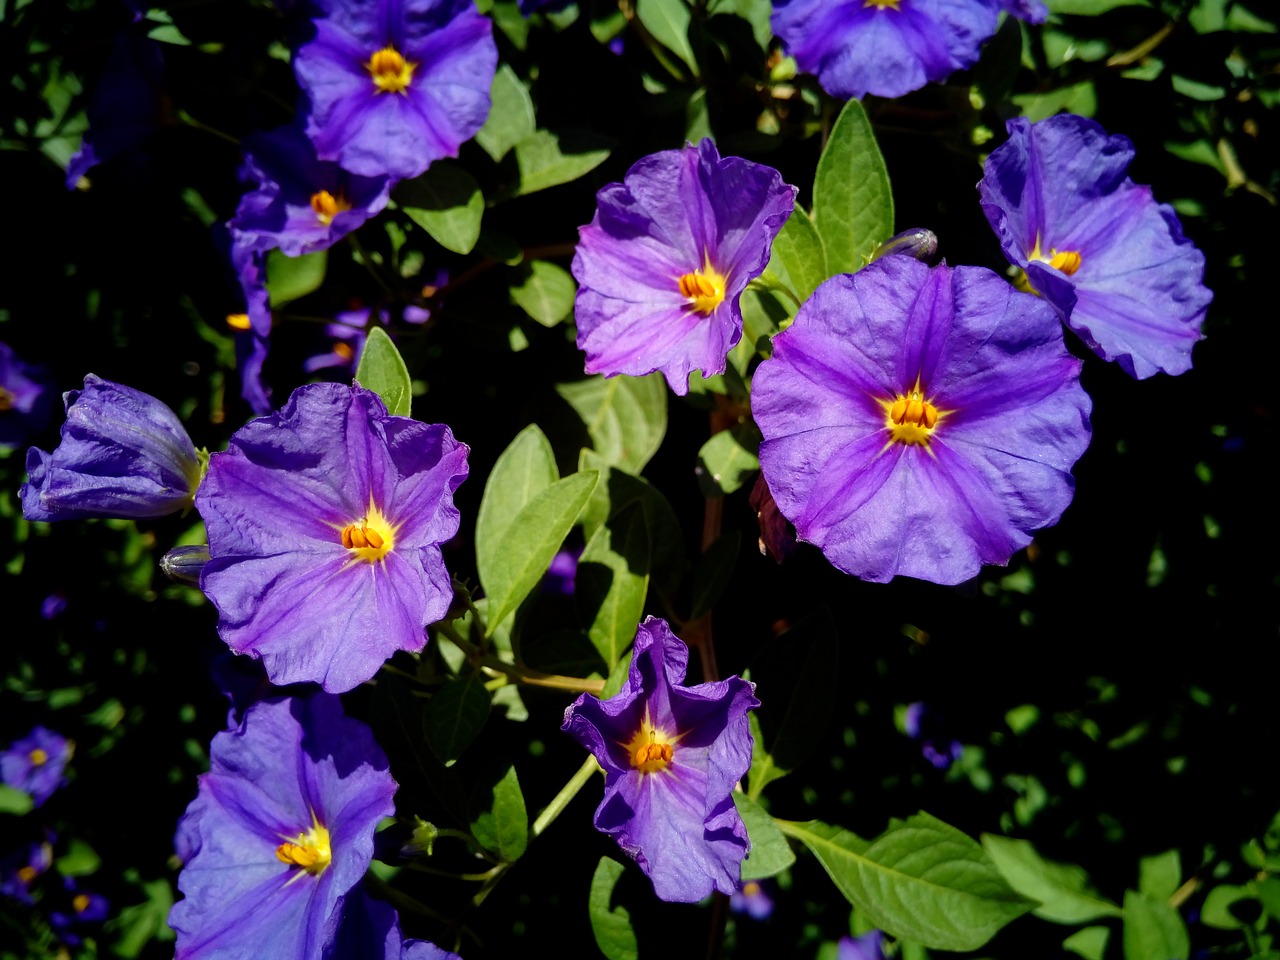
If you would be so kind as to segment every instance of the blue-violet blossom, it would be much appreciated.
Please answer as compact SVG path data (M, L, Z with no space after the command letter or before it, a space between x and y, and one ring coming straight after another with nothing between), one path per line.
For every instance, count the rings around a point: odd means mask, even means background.
M26 441L30 435L43 428L48 419L52 405L53 385L44 368L24 361L5 343L0 342L0 449L12 448Z
M1079 384L1080 362L1068 354L1055 313L1039 299L1017 291L989 269L930 267L911 258L893 255L871 264L857 274L836 276L821 285L799 311L793 325L774 338L774 355L760 366L753 381L752 411L762 432L761 468L780 510L795 526L800 539L816 544L837 568L864 579L884 582L899 574L953 585L975 576L983 563L1002 564L1031 540L1032 532L1055 523L1073 496L1072 466L1088 445L1090 400Z
M65 770L74 750L74 743L56 732L37 725L25 736L13 742L10 747L0 752L0 782L30 795L35 807L42 806L65 781Z
M698 367L705 376L724 372L728 352L740 340L743 324L738 298L749 282L764 272L773 240L794 208L795 187L785 184L775 169L734 157L721 158L713 142L707 138L700 145L648 155L631 167L622 183L612 183L599 190L596 216L582 231L571 269L580 286L575 301L578 347L586 352L586 370L590 373L644 375L660 369L675 393L687 394L689 372Z
M1033 124L1021 117L1008 121L1009 140L989 155L979 187L983 208L1008 259L1022 271L1021 286L1050 302L1067 325L1104 359L1113 360L1136 379L1162 372L1178 375L1191 367L1191 353L1213 294L1202 285L1205 257L1185 236L1173 208L1154 201L1149 187L1133 183L1126 173L1135 151L1126 136L1110 136L1093 120L1064 113Z
M611 835L653 881L656 896L667 901L696 902L715 890L731 895L739 886L742 861L749 848L748 834L731 797L735 786L751 764L752 741L747 713L758 705L753 684L736 677L684 687L689 650L664 621L650 616L638 628L628 677L615 697L604 701L586 693L566 710L563 728L592 753L605 771L605 794L593 818L597 829Z
M996 32L1000 4L989 0L777 0L772 16L772 28L801 71L816 74L823 89L841 99L860 98L869 93L886 97L899 97L977 62L981 45ZM1032 0L1024 5L1008 0L1005 5L1018 15L1031 14L1028 19L1043 20L1045 11Z
M419 175L437 158L456 156L460 145L481 129L490 109L489 93L498 60L490 21L478 12L472 0L326 0L324 15L315 21L315 37L297 51L294 61L298 81L312 103L306 127L321 159L332 160L358 176L407 178Z
M456 533L460 519L452 495L467 474L467 446L456 441L448 427L389 415L376 393L332 382L299 387L278 413L252 421L234 434L226 451L213 456L195 504L206 524L211 560L204 568L200 585L219 611L218 633L234 651L261 658L273 684L315 681L331 692L343 692L369 679L396 650L420 651L426 642L425 626L444 616L452 597L451 581L441 555L441 545Z
M93 517L154 518L189 509L202 475L203 460L173 410L149 394L88 374L82 390L64 393L67 418L61 430L61 441L52 453L31 447L25 461L30 480L18 491L27 520L53 521Z
M177 934L176 960L247 960L258 956L282 960L317 960L337 936L344 900L363 877L372 859L374 830L381 819L393 813L396 784L389 773L387 758L365 723L344 716L338 697L318 692L310 696L261 701L248 709L239 727L215 735L210 748L210 771L200 777L199 791L179 825L175 844L185 862L177 884L185 897L172 908L168 921Z

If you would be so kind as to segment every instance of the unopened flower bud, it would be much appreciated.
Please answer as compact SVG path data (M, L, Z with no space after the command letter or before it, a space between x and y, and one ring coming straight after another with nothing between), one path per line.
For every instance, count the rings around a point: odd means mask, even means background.
M869 263L889 255L906 255L932 265L937 254L937 237L932 231L920 228L913 228L899 233L879 245L872 254Z
M172 580L198 585L201 573L205 565L211 558L206 544L177 546L171 549L160 558L160 566L163 573Z

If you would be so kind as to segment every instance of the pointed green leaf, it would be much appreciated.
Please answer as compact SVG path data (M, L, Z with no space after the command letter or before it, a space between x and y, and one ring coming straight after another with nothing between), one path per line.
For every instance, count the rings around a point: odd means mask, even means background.
M634 640L644 605L649 581L650 541L643 505L637 501L613 516L591 537L579 559L575 583L575 599L584 619L589 625L588 632L593 644L611 670Z
M461 254L470 253L478 240L484 208L484 197L474 178L462 167L446 161L436 161L422 175L399 186L395 194L403 211L445 249Z
M527 89L511 67L504 63L496 71L490 92L491 106L485 123L474 139L490 156L495 162L500 161L517 142L535 131L536 127L533 101Z
M387 333L380 327L374 327L368 333L355 378L358 384L379 395L391 416L410 416L412 396L411 380L405 362Z
M447 765L454 763L479 733L488 717L491 699L484 686L485 677L477 671L468 671L462 675L449 681L432 696L427 711L427 726L428 738L434 752Z
M489 579L482 580L488 596L490 613L488 628L491 632L515 610L543 576L563 541L572 528L598 482L598 472L576 473L551 485L528 502L498 539L488 563Z
M811 217L798 204L774 241L767 270L773 274L803 302L810 297L817 286L829 277L826 252L822 239Z
M677 55L691 70L694 77L698 76L697 61L689 41L690 9L685 0L638 0L636 7L637 16L645 28L657 41Z
M266 284L269 292L270 306L274 308L298 299L318 289L324 282L327 263L327 250L321 250L295 257L286 256L278 249L273 249L266 255L265 272Z
M479 804L481 809L472 824L472 833L481 846L495 853L506 863L515 862L527 848L529 825L526 805L514 766L508 765L502 776L493 783Z
M1181 881L1181 869L1179 853L1175 848L1160 854L1142 858L1139 863L1139 891L1152 899L1168 900L1178 888Z
M546 130L537 130L515 142L514 151L520 178L517 195L524 195L575 180L596 167L608 157L609 153L604 141L597 136L589 134L572 135L567 131L556 133Z
M493 579L492 566L497 557L496 548L503 534L524 506L537 495L560 479L550 443L535 423L521 431L497 460L487 480L477 519L475 538L477 568L481 583L487 586Z
M32 797L25 792L0 783L0 814L24 815L32 810L34 805Z
M166 920L174 901L172 888L167 880L162 878L140 884L146 898L143 902L124 907L110 928L117 936L110 949L113 955L130 960L140 955L151 940L170 941L174 939L174 934L168 926Z
M1123 938L1124 960L1187 960L1190 950L1189 937L1184 923L1178 913L1163 900L1157 900L1137 891L1128 890L1123 905Z
M540 324L548 328L556 326L572 312L577 288L571 275L561 267L547 261L533 260L521 267L521 279L510 288L511 299Z
M746 481L752 480L759 469L758 451L759 435L748 424L747 429L739 428L719 431L704 443L698 452L698 465L696 473L703 496L708 499L725 496L741 488Z
M1246 885L1234 885L1222 884L1215 887L1208 892L1201 908L1201 921L1207 926L1223 930L1239 929L1245 925L1231 908L1236 902L1254 900L1254 892Z
M1000 928L1035 905L1011 889L976 841L923 811L904 821L892 821L888 830L874 841L865 841L848 831L813 820L807 823L777 822L784 833L802 842L811 850L847 899L863 912L871 923L894 936L914 940L934 949L973 950L987 942Z
M1076 924L1103 917L1120 915L1120 907L1092 893L1086 872L1078 866L1052 862L1043 859L1029 842L985 833L982 837L982 846L1013 889L1024 896L1041 902L1032 912L1043 919L1063 924Z
M1082 957L1086 960L1103 960L1110 933L1110 928L1103 926L1089 926L1081 929L1065 939L1063 943L1063 948Z
M749 854L742 864L741 878L743 882L771 877L790 867L795 862L795 855L786 838L773 819L761 806L739 791L731 795L746 827L751 847Z
M667 420L667 398L665 382L659 373L639 378L622 375L606 378L598 375L585 380L557 385L556 390L576 411L586 427L595 451L611 466L617 466L627 473L638 475L661 445L665 433Z
M624 869L623 865L607 857L601 857L592 879L588 908L593 933L598 947L608 960L639 960L638 941L630 920L629 912L622 906L612 906L612 896L614 888Z
M825 246L828 268L831 274L855 272L867 263L876 246L893 234L894 208L888 173L865 110L857 100L850 100L837 119L819 161L814 186L812 219Z

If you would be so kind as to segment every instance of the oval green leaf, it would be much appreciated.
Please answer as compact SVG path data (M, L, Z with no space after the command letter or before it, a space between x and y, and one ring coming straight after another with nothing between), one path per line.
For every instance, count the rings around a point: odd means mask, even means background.
M378 394L391 415L406 417L410 415L412 396L411 380L405 362L387 333L380 327L374 327L368 333L354 380L360 385Z
M867 263L876 245L893 234L894 208L888 173L865 110L857 100L850 100L838 117L819 161L814 185L812 220L825 246L828 268L831 274L855 272Z
M458 254L467 254L473 250L479 237L484 208L484 197L474 178L462 167L443 161L436 161L421 176L401 184L397 191L397 200L405 213L445 249Z
M497 460L487 480L477 518L475 538L477 567L481 583L488 591L493 580L493 565L496 561L498 543L521 509L532 499L559 479L553 451L547 438L536 424L531 424L519 433Z

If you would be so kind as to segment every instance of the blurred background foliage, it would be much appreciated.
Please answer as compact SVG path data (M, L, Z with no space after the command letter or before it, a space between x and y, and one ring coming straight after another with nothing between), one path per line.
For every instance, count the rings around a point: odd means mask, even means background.
M713 569L715 634L722 672L745 672L759 684L761 731L771 739L796 697L799 764L762 796L774 816L837 823L867 838L922 808L966 832L1027 839L1043 857L1082 866L1098 895L1131 915L1126 890L1174 905L1190 936L1164 956L1128 942L1114 916L1062 924L1024 916L972 957L1280 958L1280 793L1274 788L1277 500L1266 464L1275 449L1276 306L1266 280L1279 255L1280 11L1262 0L1056 0L1043 27L1006 19L975 69L901 99L865 102L892 181L898 228L931 228L947 261L1005 268L973 189L1008 117L1078 112L1135 141L1134 178L1177 209L1187 234L1205 253L1213 301L1191 373L1139 382L1088 356L1083 380L1094 401L1092 446L1076 468L1077 497L1062 521L1009 563L956 590L915 582L869 585L840 574L810 547L780 566L760 555L748 484L723 495L723 533ZM390 325L413 377L415 416L448 425L472 448L471 479L458 493L464 526L445 557L456 578L475 585L472 533L486 476L510 440L531 421L543 428L566 475L591 437L566 385L583 380L574 346L568 261L597 191L645 154L714 134L722 151L777 166L808 208L816 158L839 108L782 56L769 34L767 0L595 0L526 19L502 0L489 3L504 66L495 84L495 120L459 157L396 193L397 206L309 265L279 264L273 287L301 294L278 310L267 373L278 403L303 379L302 362L335 349L325 323L351 307L429 308L428 323ZM226 315L242 309L220 227L236 209L241 137L288 121L295 107L289 20L267 2L175 2L145 9L105 0L0 3L0 174L7 210L0 339L69 390L89 371L154 394L179 411L197 444L216 451L246 418ZM162 919L176 894L172 836L227 709L209 670L223 648L199 593L161 577L156 560L173 543L202 542L195 517L38 525L20 519L23 449L0 456L0 560L6 614L0 676L0 745L42 723L76 740L69 784L37 811L0 811L0 859L47 838L56 858L35 907L0 897L0 956L167 956L173 946ZM533 816L582 762L581 751L557 730L567 697L529 688L501 693L462 759L447 768L432 748L430 704L409 681L389 673L347 698L348 710L371 720L401 782L400 815L466 831L510 764ZM409 933L462 942L465 956L504 956L549 943L563 956L598 955L586 905L598 861L617 850L589 825L599 786L590 784L477 907L473 887L442 877L379 868ZM709 579L698 563L705 493L697 472L709 416L735 416L731 383L680 399L639 401L661 440L643 474L669 501L684 539L654 572L648 611L663 613L659 591L687 615ZM768 922L729 916L724 956L831 956L837 937L865 926L805 852L767 886L776 906ZM134 114L128 147L68 191L63 171L121 60L145 47L164 67L127 95ZM629 912L641 955L705 956L714 911L656 902L639 871L626 869L612 895ZM525 656L538 665L593 669L573 600L543 591L520 612ZM66 878L109 898L111 917L68 940L48 922ZM435 640L411 673L438 682L461 670ZM441 869L476 870L464 843L437 838ZM421 213L427 186L450 197L445 224ZM52 448L59 416L29 442Z

